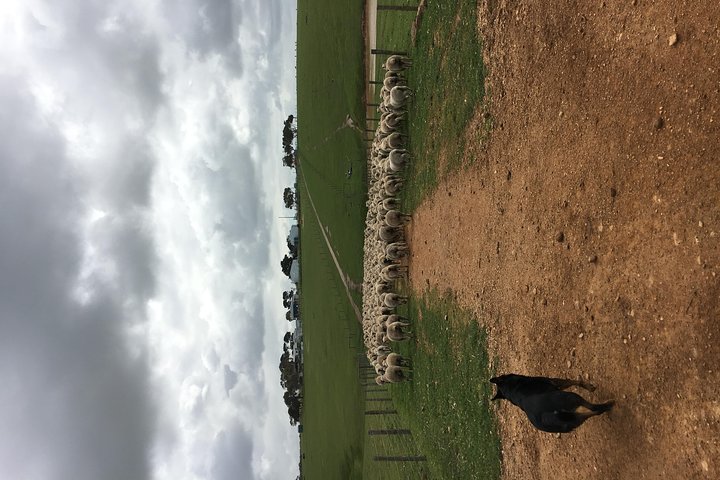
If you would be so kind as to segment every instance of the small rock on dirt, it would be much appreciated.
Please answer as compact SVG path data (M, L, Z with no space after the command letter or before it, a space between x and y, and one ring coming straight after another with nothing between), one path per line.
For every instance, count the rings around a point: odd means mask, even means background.
M671 46L675 46L678 41L678 35L675 33L674 33L668 37L668 45Z
M664 125L664 121L663 117L660 117L660 116L656 118L653 123L653 127L657 130L662 129Z
M555 240L558 242L562 242L566 239L565 238L564 232L560 231L561 232L557 232L555 236Z
M588 257L588 262L591 263L596 263L598 259L597 255L592 255Z
M613 198L617 196L617 189L613 187L611 187L610 190L610 194Z
M579 340L580 339L584 338L584 333L581 332L578 336Z

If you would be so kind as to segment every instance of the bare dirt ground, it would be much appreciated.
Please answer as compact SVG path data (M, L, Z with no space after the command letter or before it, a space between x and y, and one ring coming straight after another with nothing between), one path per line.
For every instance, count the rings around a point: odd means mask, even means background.
M409 236L412 244L411 285L418 293L428 288L454 292L460 304L472 310L489 330L492 353L498 357L497 371L587 378L599 387L588 400L618 400L612 414L594 418L571 434L556 436L533 430L523 413L505 401L497 405L503 443L504 478L519 479L720 478L720 113L720 4L715 0L656 2L644 0L578 2L545 0L532 2L480 0L478 29L484 39L493 130L489 142L479 143L480 120L467 131L472 145L465 158L472 165L448 180L416 212Z

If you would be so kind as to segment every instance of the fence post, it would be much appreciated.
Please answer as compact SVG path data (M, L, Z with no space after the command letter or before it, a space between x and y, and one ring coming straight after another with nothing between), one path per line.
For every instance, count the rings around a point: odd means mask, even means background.
M417 461L426 461L426 456L415 455L417 456L374 456L373 459L375 461L380 461L389 462L394 461L394 462Z
M411 433L410 429L384 429L374 430L370 429L372 430L368 430L368 435L374 436L381 435L410 435Z
M378 55L400 55L407 56L407 52L403 51L390 50L386 49L371 49L371 54Z
M409 5L407 6L393 5L378 5L377 8L378 11L417 11L418 7L417 5L413 6Z

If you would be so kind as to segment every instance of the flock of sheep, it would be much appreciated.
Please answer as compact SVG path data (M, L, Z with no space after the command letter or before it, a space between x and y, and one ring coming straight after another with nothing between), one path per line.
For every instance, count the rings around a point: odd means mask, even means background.
M392 343L408 340L411 336L407 319L396 314L397 307L407 302L407 297L398 294L398 283L407 273L407 266L402 263L409 251L405 239L404 227L412 217L399 211L400 203L398 197L404 184L400 174L411 158L405 147L407 136L399 131L407 115L406 105L412 94L402 73L413 64L409 58L397 55L389 57L383 65L386 72L380 93L381 101L378 110L381 116L369 154L369 181L366 224L364 240L363 333L368 359L377 373L376 383L380 384L401 382L408 379L410 374L409 361L391 350Z

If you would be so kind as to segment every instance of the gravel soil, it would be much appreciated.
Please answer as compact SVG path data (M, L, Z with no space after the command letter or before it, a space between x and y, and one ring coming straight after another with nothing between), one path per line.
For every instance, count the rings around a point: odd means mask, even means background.
M490 348L499 374L511 372L573 378L584 377L599 387L594 393L582 393L590 401L617 400L612 413L592 419L573 433L558 436L533 430L523 413L505 401L496 405L503 444L503 476L514 479L597 479L720 478L720 154L720 4L715 0L685 2L540 0L532 2L479 1L478 30L484 39L489 99L466 131L469 146L463 168L440 183L439 189L416 210L409 234L411 244L410 285L418 294L428 289L454 293L458 303L474 312L490 334ZM489 113L494 124L489 140L481 141L483 116Z

